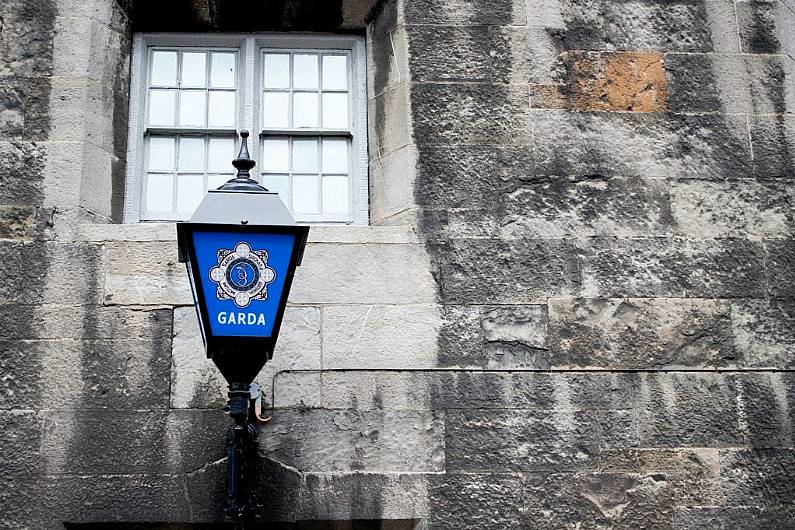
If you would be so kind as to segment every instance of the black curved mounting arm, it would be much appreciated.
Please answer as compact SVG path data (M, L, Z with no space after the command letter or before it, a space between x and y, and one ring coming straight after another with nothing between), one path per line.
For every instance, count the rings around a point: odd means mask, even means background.
M228 453L227 470L227 498L226 515L234 520L250 520L254 518L258 509L257 498L257 430L255 418L254 401L251 396L251 385L247 383L230 383L229 388L229 413L235 422L227 435L227 449ZM256 393L259 393L259 388L256 384Z

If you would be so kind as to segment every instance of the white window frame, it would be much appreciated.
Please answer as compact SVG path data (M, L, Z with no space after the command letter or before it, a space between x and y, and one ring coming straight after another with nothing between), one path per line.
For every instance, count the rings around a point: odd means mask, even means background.
M129 124L123 222L129 223L183 220L180 216L164 219L142 219L142 207L145 160L145 133L150 132L208 132L204 129L174 128L146 128L147 81L151 48L194 48L198 50L221 48L236 48L238 53L238 96L236 130L247 129L253 133L248 145L252 158L259 163L261 143L260 134L264 132L261 122L262 67L261 63L264 51L273 49L340 50L350 54L350 73L351 77L349 115L351 142L349 185L351 208L349 217L314 215L306 219L296 218L301 222L367 225L369 212L368 158L367 149L367 112L364 38L356 35L290 34L265 33L255 34L194 34L172 33L136 33L133 37L129 110ZM286 136L324 136L315 132L284 131ZM259 179L261 171L258 166L252 172L253 177ZM219 134L229 134L230 130L218 129Z

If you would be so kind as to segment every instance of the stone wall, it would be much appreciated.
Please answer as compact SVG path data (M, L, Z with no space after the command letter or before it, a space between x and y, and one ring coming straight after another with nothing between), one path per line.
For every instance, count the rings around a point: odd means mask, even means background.
M367 31L372 227L312 226L304 264L298 271L275 357L259 377L274 416L261 434L261 519L299 528L786 528L795 521L795 297L795 113L795 2L780 1L682 0L405 0L328 2L322 16L306 15L309 3L264 1L252 7L258 16L240 19L220 0L172 2L164 14L153 1L8 0L0 8L0 240L5 258L0 266L0 526L7 528L177 528L222 521L225 468L225 385L204 357L186 277L177 257L173 224L112 225L120 217L130 40L132 30L261 31L276 29Z

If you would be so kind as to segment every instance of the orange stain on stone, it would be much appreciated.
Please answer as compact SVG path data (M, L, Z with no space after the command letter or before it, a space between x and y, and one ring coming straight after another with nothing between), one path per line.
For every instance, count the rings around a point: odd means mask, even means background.
M559 85L536 85L532 87L533 106L540 108L563 108L587 111L599 110L608 111L657 112L665 111L667 107L667 86L663 54L655 52L570 52L563 60L567 78Z

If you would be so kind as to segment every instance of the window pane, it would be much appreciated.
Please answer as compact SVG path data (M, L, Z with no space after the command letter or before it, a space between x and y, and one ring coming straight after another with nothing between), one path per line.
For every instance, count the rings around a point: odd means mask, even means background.
M206 86L206 54L202 52L187 52L182 54L181 87L202 87Z
M205 107L206 93L203 91L182 91L180 95L180 126L188 126L201 127L205 126Z
M342 176L323 176L322 191L323 213L348 213L349 209L349 196L348 177Z
M289 54L265 54L264 59L264 88L275 88L284 89L289 88L289 68L290 58Z
M318 95L314 93L294 93L293 124L293 128L314 128L318 127Z
M308 175L293 175L293 211L297 213L319 213L319 195L318 176Z
M314 54L295 54L293 58L294 63L293 74L293 88L300 89L316 89L318 86L318 56Z
M323 58L323 89L342 90L347 90L347 57L343 55L325 55Z
M279 197L289 209L289 177L286 175L269 175L263 175L263 184L269 191L278 192Z
M293 172L302 173L318 173L317 152L317 139L293 139L293 158L292 162Z
M176 92L169 90L150 90L149 113L149 124L155 126L173 126L175 122L175 98Z
M348 129L348 95L344 93L323 93L323 128Z
M154 212L172 212L173 206L173 175L151 174L147 178L146 201L146 210Z
M232 161L235 157L235 140L231 138L211 138L209 141L208 164L208 172L217 173L229 173L233 171ZM224 181L229 180L226 176Z
M177 74L177 52L171 51L154 51L152 54L152 61L150 85L163 86L176 86Z
M205 193L204 184L204 179L203 175L178 175L177 179L177 211L180 212L192 213L200 203Z
M174 138L162 137L151 137L149 141L149 152L148 171L165 171L170 172L174 170Z
M211 86L217 88L231 88L235 86L236 66L235 61L236 55L233 53L211 53L211 75L210 73Z
M208 122L210 127L234 127L235 123L235 93L230 91L210 91L209 96L209 109Z
M281 172L285 173L289 171L289 141L286 139L267 139L264 141L261 165L263 171L270 172Z
M217 189L229 180L230 180L231 176L229 175L208 175L208 190Z
M188 138L182 137L179 143L179 150L178 171L183 172L204 172L205 142L204 138Z
M328 174L348 174L348 143L346 139L323 139L322 150L322 172Z
M266 128L289 128L289 94L281 92L268 92L264 94L263 109L263 126Z

